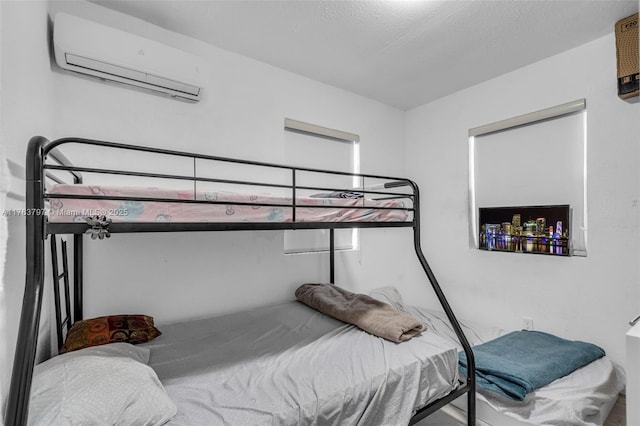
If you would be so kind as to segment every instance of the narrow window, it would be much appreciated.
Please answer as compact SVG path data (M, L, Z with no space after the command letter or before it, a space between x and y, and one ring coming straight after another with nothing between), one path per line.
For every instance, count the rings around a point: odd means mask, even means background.
M359 136L354 134L297 121L285 118L284 146L286 163L297 167L328 170L352 173L360 173L360 157ZM288 254L323 252L329 250L329 230L287 230L284 234L284 251ZM323 187L345 190L359 188L363 183L356 177L350 176L330 176L304 172L296 173L297 186ZM357 229L335 229L335 246L337 250L357 250L359 238ZM330 191L318 190L301 190L296 194L303 197L317 196Z

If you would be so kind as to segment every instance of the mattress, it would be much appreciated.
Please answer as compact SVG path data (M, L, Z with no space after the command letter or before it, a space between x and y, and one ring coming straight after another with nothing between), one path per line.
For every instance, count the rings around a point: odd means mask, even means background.
M151 349L150 366L156 371L168 394L178 407L178 413L169 426L202 424L213 425L394 425L407 424L415 410L451 392L458 385L457 350L454 344L429 330L409 341L398 344L379 338L320 313L298 302L294 301L221 316L159 326L163 335L143 345Z
M513 401L496 394L479 389L477 393L477 417L494 426L511 426L536 425L559 426L599 426L603 425L625 383L624 370L605 356L527 395L524 401ZM433 311L404 305L402 308L426 323L431 330L453 343L457 342L455 334L443 312ZM475 322L459 320L464 333L472 346L482 343L507 333L507 331ZM457 399L453 404L466 411L466 397Z
M199 191L187 190L152 188L57 184L48 189L49 195L64 194L79 196L124 197L138 198L139 200L84 199L80 198L50 198L47 218L51 222L68 222L83 221L86 216L103 215L115 222L293 222L294 208L285 206L293 204L291 198L266 194L247 194L223 191ZM295 222L386 222L407 221L409 216L402 200L395 199L373 200L361 198L340 198L296 197ZM186 202L144 201L144 198L169 199ZM213 203L199 203L187 202L193 199Z

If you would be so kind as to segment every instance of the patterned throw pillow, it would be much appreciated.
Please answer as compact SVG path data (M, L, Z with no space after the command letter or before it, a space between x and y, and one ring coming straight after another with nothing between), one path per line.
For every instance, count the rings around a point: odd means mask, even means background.
M76 322L69 331L66 338L65 343L59 352L64 353L88 347L118 342L125 342L133 344L141 343L149 341L162 334L154 325L154 321L152 317L144 315L111 315Z

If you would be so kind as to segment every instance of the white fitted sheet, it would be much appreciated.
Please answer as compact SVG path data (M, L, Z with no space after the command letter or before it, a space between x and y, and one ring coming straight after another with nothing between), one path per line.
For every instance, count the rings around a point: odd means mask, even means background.
M149 365L155 370L169 395L178 407L178 415L168 424L175 425L406 425L415 410L453 390L458 384L456 345L430 330L406 342L398 344L379 338L320 313L298 302L287 303L212 318L160 326L163 335L143 345L151 349Z

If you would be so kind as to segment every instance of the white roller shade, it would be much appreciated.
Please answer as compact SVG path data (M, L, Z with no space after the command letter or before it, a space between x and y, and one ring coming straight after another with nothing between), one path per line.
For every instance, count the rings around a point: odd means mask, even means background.
M360 140L358 136L350 133L325 128L320 126L306 125L311 129L331 130L332 138L324 135L315 135L307 131L284 131L285 162L290 165L294 165L300 167L347 172L357 172L359 158L356 140ZM329 249L329 230L296 230L294 231L285 231L285 237L284 245L286 253L295 253L325 251ZM330 177L325 175L318 175L311 173L299 172L296 176L297 185L322 187L327 186L345 189L353 188L353 181L351 177L345 176ZM336 229L335 234L335 248L341 250L357 249L357 230L347 229ZM327 191L299 191L298 196L309 196L315 193ZM334 135L347 135L355 141L341 140ZM288 119L284 125L291 124L292 120Z
M587 227L586 194L586 111L563 115L530 124L482 135L470 136L470 190L471 202L470 217L473 240L477 248L478 231L477 214L479 208L488 207L532 206L569 204L571 208L571 234L573 255L586 255L586 233Z

